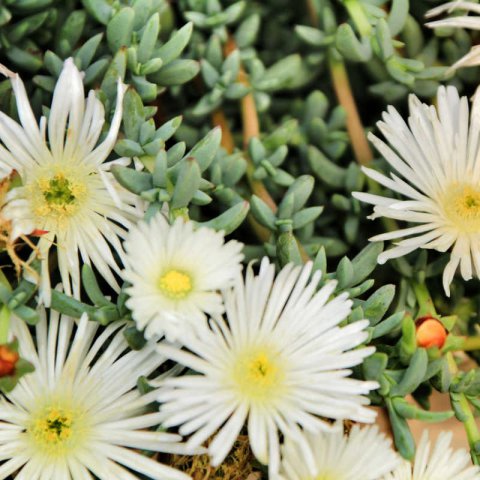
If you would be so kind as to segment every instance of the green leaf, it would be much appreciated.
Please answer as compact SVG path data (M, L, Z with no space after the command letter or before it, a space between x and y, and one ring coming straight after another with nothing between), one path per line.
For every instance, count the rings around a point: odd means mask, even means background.
M318 206L316 207L310 207L299 211L294 214L292 218L293 222L293 230L297 229L302 228L316 220L320 216L324 209L324 206Z
M86 41L78 50L75 54L75 59L79 61L80 69L85 70L90 64L103 38L103 32L93 36Z
M381 287L377 290L364 302L363 307L365 313L365 317L369 320L371 326L375 326L382 318L387 311L395 295L395 287L392 283Z
M353 277L353 267L351 261L347 257L343 257L339 263L336 272L336 277L338 281L337 290L341 290L351 286L351 281Z
M450 410L441 412L433 412L421 409L409 403L405 399L398 397L392 399L392 404L394 409L401 417L409 419L414 419L429 422L441 422L449 419L454 416L454 411Z
M417 389L424 378L427 371L428 361L428 355L426 349L422 348L418 348L413 355L407 368L401 380L397 385L393 386L390 393L392 397L397 396L403 397Z
M144 119L144 112L143 103L139 95L135 90L130 88L127 91L124 98L123 122L125 134L128 139L135 142L139 140L139 132Z
M106 37L108 45L112 53L116 53L121 47L129 47L131 43L131 39L135 14L133 9L129 7L124 7L115 14L107 24L106 33Z
M288 86L289 82L293 80L301 68L301 57L297 54L294 54L287 56L277 62L267 69L261 79L255 82L255 88L263 91L270 92L279 90Z
M277 240L277 256L281 266L285 265L292 262L297 265L301 265L303 263L296 238L291 231L287 231L280 234Z
M103 91L112 102L115 99L117 91L117 83L119 78L123 80L125 77L126 69L127 53L126 49L120 49L116 54L111 62L102 82L101 87Z
M255 195L252 195L250 201L250 205L252 213L256 220L271 231L276 231L276 222L277 218L270 208L265 202Z
M295 28L295 32L299 38L309 45L316 47L322 47L330 41L321 30L308 26L301 25L297 25Z
M338 28L335 37L335 46L343 57L348 60L355 62L366 62L371 59L372 53L370 43L368 38L366 37L361 40L358 40L351 26L347 23L343 23Z
M222 134L221 129L217 127L207 132L209 133L187 153L186 157L193 157L199 164L201 172L205 171L209 166L213 160L219 148Z
M388 17L388 24L390 32L392 38L399 34L403 29L406 23L408 17L409 11L409 0L392 0Z
M95 305L102 306L111 306L112 304L104 295L101 290L96 279L95 275L91 266L85 263L82 268L81 276L82 278L82 284L90 301Z
M183 208L187 207L193 196L199 187L201 175L200 168L196 160L192 157L188 157L182 162L176 182L170 206L173 209Z
M314 174L318 178L328 185L337 188L342 188L345 182L346 170L338 166L332 162L318 149L310 144L307 151L307 158Z
M163 61L165 65L169 63L178 58L187 45L191 37L193 29L193 24L189 22L171 36L170 40L163 45L157 52L157 56L159 56Z
M243 21L239 26L236 31L234 35L237 46L241 49L244 49L253 45L257 38L260 26L260 16L257 14L252 14Z
M118 165L114 165L111 170L115 178L122 186L134 193L139 194L153 188L152 175L143 171L137 171L131 168L125 167Z
M162 86L166 86L181 85L189 81L199 73L199 63L193 60L186 60L182 59L180 60L175 60L164 66L157 72L149 76L150 80Z
M128 157L139 156L143 154L144 152L143 148L136 142L132 140L126 139L122 139L117 142L114 148L114 150L119 156L124 157Z
M198 224L219 231L224 231L225 235L228 235L238 228L243 222L249 212L250 206L247 201L243 201L234 205L220 215L206 222Z
M409 427L405 419L398 414L393 406L391 401L387 398L386 402L390 420L390 424L394 435L395 445L402 456L408 460L411 460L415 454L415 443Z
M85 10L78 10L72 12L67 18L61 27L58 36L57 42L61 55L64 56L70 55L74 47L76 46L80 39L86 23L87 16Z
M160 18L158 13L156 13L150 17L144 28L142 33L140 42L137 49L137 58L139 62L143 64L147 62L151 57L157 41L160 30Z
M82 3L86 10L99 22L105 25L107 24L111 16L113 10L111 6L107 0L82 0Z
M378 44L380 51L380 55L383 61L385 61L394 55L394 48L392 42L392 36L388 25L386 21L382 19L379 19L375 29L375 33Z
M142 332L139 331L133 326L123 329L123 334L130 348L134 350L141 350L145 346L147 342Z

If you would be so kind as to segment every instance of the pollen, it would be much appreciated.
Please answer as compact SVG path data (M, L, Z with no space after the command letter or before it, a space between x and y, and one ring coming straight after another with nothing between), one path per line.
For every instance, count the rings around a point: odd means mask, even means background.
M34 213L38 217L44 219L48 218L56 221L61 226L69 218L76 214L84 201L87 191L86 184L82 177L81 172L72 171L68 168L64 169L53 166L41 172L40 172L35 180L26 186L27 193L32 203Z
M191 277L187 274L178 270L172 269L163 274L160 278L159 282L159 286L162 292L168 297L172 299L184 299L192 290L193 286Z
M57 405L50 405L39 410L33 417L27 431L36 449L41 450L45 453L55 456L62 455L76 447L84 436L85 430L85 424L83 416L78 410L70 408L63 408Z
M480 186L474 186L466 184L453 184L446 192L444 201L446 217L461 231L467 233L473 233L480 232Z
M263 349L259 348L245 352L239 356L235 365L233 375L234 380L240 392L250 400L257 401L264 401L270 398L275 398L279 391L283 389L285 374L279 356L273 353L272 349Z

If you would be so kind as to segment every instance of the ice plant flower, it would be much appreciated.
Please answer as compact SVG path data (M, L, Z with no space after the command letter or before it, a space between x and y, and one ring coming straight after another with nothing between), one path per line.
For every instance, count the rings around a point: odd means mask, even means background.
M365 395L379 386L376 382L364 381L348 378L351 372L349 368L359 364L374 351L374 347L358 348L366 339L368 321L364 320L338 327L350 312L352 303L344 293L329 301L335 287L335 282L329 283L316 293L321 273L317 270L309 282L312 264L303 267L285 266L275 279L275 267L264 258L258 276L254 275L252 266L248 266L245 282L240 275L232 288L223 291L227 321L221 319L211 320L211 325L184 339L186 350L165 343L158 346L159 353L194 370L198 374L166 379L158 395L165 426L180 426L179 431L182 435L191 435L186 444L196 448L218 431L208 447L212 465L217 466L224 460L246 422L252 451L260 462L268 464L271 476L278 471L280 459L279 430L287 440L300 441L304 430L314 433L331 429L331 425L321 417L369 422L374 420L375 412L365 406L370 402Z
M458 15L437 20L426 23L426 26L433 28L451 27L472 29L475 30L480 30L480 16ZM480 14L480 4L468 1L461 1L457 0L455 1L447 2L432 9L426 13L426 18L432 18L444 13L450 13L459 10ZM454 64L450 70L454 70L462 67L475 66L480 65L480 46L474 46L468 53Z
M25 88L19 76L3 68L2 72L9 75L15 95L20 125L0 111L0 140L5 146L0 146L0 159L5 165L17 171L22 181L22 186L11 190L7 196L8 203L3 212L5 217L14 220L15 236L35 229L48 232L41 236L38 242L37 251L41 261L40 298L48 307L50 300L49 252L52 246L56 245L59 272L66 293L78 296L80 292L79 253L84 262L93 264L109 284L116 289L118 285L112 272L120 273L120 268L112 253L111 247L121 258L123 254L120 240L136 215L134 196L120 187L108 170L110 163L103 163L111 151L116 140L122 116L122 104L125 87L119 80L115 112L108 133L103 141L97 145L105 119L103 105L92 90L85 101L82 76L71 58L66 60L54 91L48 122L43 116L38 125L31 108ZM48 130L48 143L45 139Z
M134 449L162 452L186 453L186 449L180 444L178 435L147 430L159 424L160 415L147 408L156 396L155 391L142 396L136 388L137 378L142 375L148 376L163 363L164 359L156 353L154 344L137 351L130 350L123 336L123 324L118 322L98 331L98 324L89 321L85 315L76 325L73 319L52 312L48 321L44 311L33 338L24 321L13 319L11 332L18 338L21 356L34 364L35 371L22 377L14 390L0 398L0 480L19 470L15 478L19 480L78 480L91 479L93 474L101 480L121 479L132 480L137 478L132 471L157 480L187 480L189 476L138 453Z
M158 214L148 222L141 222L131 230L125 244L127 255L123 278L132 285L126 289L130 297L126 304L130 309L139 329L144 330L147 338L165 336L170 342L178 339L183 332L196 328L206 321L206 314L217 316L222 314L224 310L221 296L218 290L229 287L241 271L242 251L243 245L236 241L225 242L223 233L207 228L194 228L194 224L179 218L171 226L162 214Z
M455 86L438 88L438 108L421 103L413 94L409 99L410 116L407 124L392 106L383 115L383 120L377 124L390 146L372 134L368 135L371 141L395 171L388 176L370 168L363 167L364 173L382 185L407 199L385 197L368 193L355 192L353 197L374 205L374 214L369 218L387 217L408 222L416 225L371 237L370 241L398 240L395 247L380 254L378 262L383 263L390 259L405 255L418 248L433 249L442 252L452 249L450 259L443 272L443 283L446 294L450 294L449 286L459 264L462 277L467 280L480 274L480 95L475 94L469 125L469 109L467 97L460 98Z
M378 431L377 426L361 428L354 426L348 436L344 434L343 423L339 421L332 432L320 432L316 434L306 433L305 438L305 444L288 439L282 449L282 462L278 480L308 480L312 479L331 480L378 480L382 476L394 470L400 464L400 458L391 447L391 441Z
M428 431L424 431L420 443L418 447L413 465L405 460L394 472L382 478L385 480L480 480L480 466L472 466L470 456L465 450L461 449L454 451L450 445L452 436L452 432L441 432L432 450L429 438Z

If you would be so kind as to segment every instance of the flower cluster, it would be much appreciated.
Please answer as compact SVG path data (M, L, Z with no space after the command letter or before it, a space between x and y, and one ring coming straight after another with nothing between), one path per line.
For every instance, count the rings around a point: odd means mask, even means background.
M306 0L302 9L285 0L246 1L138 0L63 2L56 0L0 1L0 63L0 92L0 480L219 480L480 480L480 384L478 318L480 267L480 96L474 76L459 67L480 65L477 38L463 29L478 29L476 2L346 0L338 3ZM471 452L452 448L452 432L412 434L412 420L460 422ZM362 119L377 121L382 138L363 126ZM432 397L448 403L442 411L429 410ZM315 86L335 93L340 108L329 108L333 101ZM363 220L364 203L374 207L370 217L383 223ZM356 94L373 109L357 112ZM352 73L349 61L362 65Z

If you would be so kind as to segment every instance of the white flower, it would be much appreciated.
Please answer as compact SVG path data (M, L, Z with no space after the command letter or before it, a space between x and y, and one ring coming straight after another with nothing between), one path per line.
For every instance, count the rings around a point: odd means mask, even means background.
M480 17L476 16L460 15L426 23L426 27L435 28L448 27L465 28L476 30L480 30ZM430 10L426 14L427 18L435 17L445 12L450 13L457 10L462 10L469 11L480 14L480 4L467 1L460 1L458 0L445 3ZM469 53L455 63L450 70L454 70L462 67L475 66L480 65L480 48L477 46L473 46Z
M400 467L391 474L385 476L383 480L480 480L480 467L472 465L469 454L463 449L453 451L450 445L452 434L451 432L441 432L431 452L431 445L428 436L428 431L424 431L419 446L418 446L413 466L405 460Z
M332 480L378 480L381 476L394 470L400 462L400 458L391 447L391 440L378 432L378 426L362 428L354 426L347 437L344 433L342 422L338 422L332 432L320 432L316 434L306 434L305 444L287 439L283 449L282 461L279 479L284 480L307 480L311 479Z
M10 72L21 125L0 111L0 139L6 147L0 146L0 161L19 172L23 185L9 193L4 213L7 218L14 219L17 230L14 235L35 229L47 231L39 240L37 247L41 260L41 275L40 296L43 303L48 306L50 301L49 252L52 245L56 245L59 272L66 294L80 295L79 253L86 264L92 262L100 273L113 288L119 289L112 271L119 273L120 269L112 253L112 247L121 259L123 255L119 237L125 236L125 230L137 216L136 211L130 204L134 204L134 196L120 187L108 170L110 164L103 164L115 144L122 116L122 104L125 87L119 80L117 94L117 104L109 131L103 142L96 146L104 123L104 107L92 90L85 101L82 76L71 59L67 59L55 88L48 121L48 145L45 138L47 122L43 116L38 126L30 106L26 90L19 76Z
M345 293L328 302L335 288L335 281L316 291L321 273L317 270L309 283L312 265L308 263L304 268L287 265L274 280L275 268L264 258L258 276L254 276L251 266L247 269L246 282L239 275L233 288L223 292L228 323L220 319L213 321L195 336L185 337L184 343L189 352L165 344L158 347L160 353L194 370L199 374L166 379L159 395L165 426L180 426L179 431L182 435L192 435L186 443L192 447L200 445L218 430L208 447L212 465L217 466L225 459L246 421L252 451L259 461L269 465L270 475L278 471L280 458L279 432L295 441L302 437L303 431L320 432L332 427L320 417L370 422L376 417L374 411L365 407L370 402L364 395L379 385L346 377L352 373L348 368L359 364L374 351L374 347L356 348L367 339L366 320L355 322L343 327L338 326L350 312L352 303Z
M92 474L101 480L133 480L138 478L128 471L137 472L157 480L187 480L189 476L134 451L133 449L180 453L188 452L179 442L180 436L146 429L160 425L159 413L149 413L148 407L157 395L154 391L142 396L136 388L137 378L142 375L148 376L163 363L164 359L155 352L155 344L138 351L129 350L123 335L123 323L115 323L98 332L98 324L90 322L85 315L76 326L72 319L52 312L48 321L43 310L42 317L37 326L34 339L23 321L13 318L12 331L19 341L21 356L34 364L35 371L22 377L15 389L0 400L0 480L19 470L16 480L92 480Z
M371 237L370 241L393 240L410 237L397 242L395 247L382 253L378 259L379 263L405 255L418 248L434 249L443 253L452 248L450 260L443 272L444 289L449 296L449 286L459 264L463 279L468 280L480 273L480 96L476 95L473 102L469 126L469 110L467 97L460 98L455 87L440 87L438 91L438 108L421 103L414 95L409 97L410 114L407 125L398 112L391 106L377 125L391 147L373 135L368 135L371 141L396 172L387 176L369 168L362 168L367 175L382 185L403 196L406 200L384 197L367 193L354 193L354 197L376 206L372 218L384 216L413 223L417 225Z
M222 315L224 309L221 296L218 290L231 286L235 277L241 272L242 244L236 241L225 242L223 233L205 227L195 229L192 222L186 222L179 218L172 225L159 213L148 222L141 222L131 230L125 245L127 255L123 277L132 285L126 290L130 297L127 302L139 329L145 329L146 338L165 335L170 342L178 339L184 332L204 324L206 320L206 313L212 316Z

